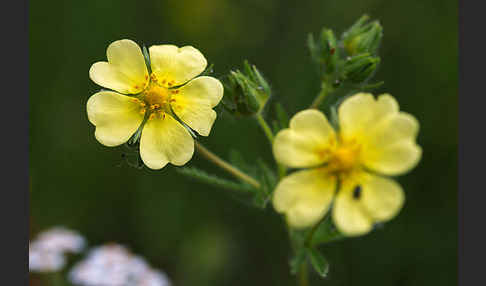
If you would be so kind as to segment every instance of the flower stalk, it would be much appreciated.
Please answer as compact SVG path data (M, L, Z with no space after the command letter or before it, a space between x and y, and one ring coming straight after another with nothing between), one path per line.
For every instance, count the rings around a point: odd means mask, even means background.
M317 96L315 98L309 108L313 109L317 109L328 95L330 91L328 87L327 86L326 82L323 82L321 86L321 90Z
M251 185L256 188L260 188L261 186L259 182L222 159L199 143L195 141L195 147L198 152L207 159L213 163L229 173L235 177Z

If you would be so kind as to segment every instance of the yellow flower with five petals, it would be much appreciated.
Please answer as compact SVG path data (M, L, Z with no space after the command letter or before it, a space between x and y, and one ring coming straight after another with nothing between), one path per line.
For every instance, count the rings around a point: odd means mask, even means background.
M205 76L198 76L206 69L207 61L200 51L190 46L179 47L172 45L154 45L149 48L151 75L147 67L141 49L135 42L126 39L112 42L107 49L107 62L97 62L90 67L89 76L94 82L113 91L101 91L91 96L87 103L87 112L89 121L96 126L95 137L104 146L118 146L128 141L145 121L140 138L140 156L146 166L152 169L161 169L168 163L180 166L189 161L194 153L194 139L178 119L201 135L208 136L217 114L213 109L223 97L223 86L216 78Z
M400 185L392 179L385 177L402 174L413 168L421 158L421 148L415 143L419 128L419 123L412 115L399 111L399 105L393 97L387 94L380 95L376 100L372 94L358 93L344 100L338 109L339 130L335 130L321 111L310 109L299 112L291 119L289 128L282 130L276 135L273 145L274 156L278 162L292 168L309 168L305 170L297 171L283 178L277 186L273 196L273 205L278 212L284 213L290 226L297 228L309 227L319 222L332 206L332 219L341 233L350 236L362 235L370 231L375 223L388 221L400 211L404 202L404 194Z

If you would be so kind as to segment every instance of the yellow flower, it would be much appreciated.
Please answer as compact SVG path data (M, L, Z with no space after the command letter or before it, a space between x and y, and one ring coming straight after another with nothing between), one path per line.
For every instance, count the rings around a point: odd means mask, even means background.
M375 100L372 94L358 93L345 100L338 108L339 130L334 130L322 112L312 109L299 112L291 119L289 128L281 131L276 135L273 146L274 155L277 161L291 168L311 168L292 173L280 181L276 188L273 199L274 208L279 212L285 214L289 225L298 228L311 226L318 222L327 213L333 201L332 216L334 223L343 234L351 236L365 234L371 230L374 223L387 221L395 216L400 210L404 202L403 190L398 183L387 177L402 174L413 168L421 158L421 148L415 142L419 127L419 123L412 115L399 111L399 105L393 97L387 94L381 95Z
M113 42L107 48L107 62L98 62L92 65L89 72L90 78L97 84L115 91L101 91L91 96L87 103L87 113L90 122L96 126L95 137L102 144L108 146L118 146L128 141L146 119L140 137L140 155L145 165L152 169L161 169L168 163L180 166L189 161L194 153L194 141L190 134L178 119L203 136L208 136L217 114L212 108L218 104L223 95L223 86L216 78L205 76L196 77L206 69L207 62L203 55L196 49L190 46L186 46L179 48L173 45L157 45L149 47L150 62L152 73L149 74L141 49L134 41L124 39Z

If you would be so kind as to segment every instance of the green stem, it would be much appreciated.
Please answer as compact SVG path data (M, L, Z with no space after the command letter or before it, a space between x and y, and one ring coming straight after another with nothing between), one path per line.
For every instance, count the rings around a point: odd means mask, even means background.
M309 248L310 247L312 246L312 240L314 235L316 231L320 225L324 220L323 218L322 220L318 222L318 223L313 226L304 243L304 246Z
M322 82L321 86L321 90L314 100L309 108L313 109L317 109L321 103L322 103L329 93L330 91L326 83L327 82Z
M256 114L256 118L258 122L262 128L267 138L272 145L274 138L274 137L273 133L270 127L264 119L260 112Z
M197 142L195 142L195 147L197 151L207 159L237 178L255 187L256 188L260 188L260 183L251 177L225 161L204 147L204 146Z
M261 113L260 112L256 114L256 119L259 124L263 130L265 134L271 145L272 145L274 140L274 136L272 131L270 127L263 117ZM277 162L276 162L278 170L279 178L281 178L285 176L287 169L285 166Z
M309 285L308 276L307 262L303 262L299 271L298 280L299 278L299 286L307 286Z

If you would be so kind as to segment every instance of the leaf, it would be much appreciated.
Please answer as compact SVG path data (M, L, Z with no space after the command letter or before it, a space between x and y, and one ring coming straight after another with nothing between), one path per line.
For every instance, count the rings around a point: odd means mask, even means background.
M249 175L255 175L255 168L246 162L242 154L238 151L234 149L231 149L229 153L229 162L236 167L242 171L246 173L249 173Z
M312 238L312 241L310 242L311 246L313 246L338 240L345 237L344 235L340 233L334 225L332 220L330 216L329 216L323 221L322 221L316 230Z
M260 157L257 161L258 167L257 173L259 174L259 180L261 184L261 188L256 189L255 199L255 203L258 207L265 208L267 204L271 199L271 195L278 181L277 177L274 171L265 164L263 160Z
M281 128L281 129L288 128L289 124L289 118L288 114L280 103L276 103L275 105L275 109L277 117L279 121Z
M323 278L327 276L329 271L329 264L326 258L317 250L313 248L309 248L311 249L308 249L308 253L310 260L311 264L316 272Z

